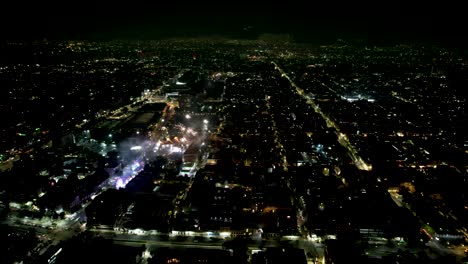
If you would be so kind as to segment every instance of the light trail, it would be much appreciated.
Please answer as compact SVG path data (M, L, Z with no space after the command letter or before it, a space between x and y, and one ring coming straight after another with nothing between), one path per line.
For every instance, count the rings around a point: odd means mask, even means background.
M355 166L360 170L371 171L372 169L372 165L365 162L359 155L354 146L350 143L348 138L345 134L341 132L337 124L323 112L313 100L312 98L305 94L302 88L298 87L282 69L273 61L271 62L275 67L275 69L279 71L282 77L286 78L290 83L293 88L295 88L296 93L306 100L307 104L311 105L316 113L317 113L326 121L327 127L332 127L337 131L338 137L338 141L341 145L347 149L349 157L351 158Z

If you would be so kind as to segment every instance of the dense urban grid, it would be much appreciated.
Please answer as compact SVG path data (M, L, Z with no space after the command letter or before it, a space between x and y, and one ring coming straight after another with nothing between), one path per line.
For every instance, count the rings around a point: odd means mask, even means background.
M1 263L322 263L467 263L468 224L468 145L466 88L468 84L468 61L464 55L446 48L419 44L372 46L339 40L333 45L320 46L292 43L273 37L264 40L178 39L155 41L117 41L103 42L69 41L5 42L0 48L0 106L2 117L0 136L0 203L2 251Z

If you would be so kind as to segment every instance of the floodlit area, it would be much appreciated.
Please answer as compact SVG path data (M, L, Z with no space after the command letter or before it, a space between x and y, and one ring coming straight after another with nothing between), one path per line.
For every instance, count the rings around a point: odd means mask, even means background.
M130 165L126 166L122 171L122 175L120 176L111 176L110 180L113 184L112 185L117 189L125 188L128 183L142 171L145 163L142 161L135 161Z

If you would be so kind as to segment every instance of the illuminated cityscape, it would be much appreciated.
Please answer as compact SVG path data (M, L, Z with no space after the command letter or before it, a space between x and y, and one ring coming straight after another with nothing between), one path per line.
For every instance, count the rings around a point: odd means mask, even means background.
M319 43L303 41L300 34L254 32L256 26L242 25L242 37L206 36L159 37L155 39L85 40L42 39L24 40L15 36L1 41L0 72L2 125L0 132L0 211L2 247L0 263L250 263L254 264L273 263L468 263L468 119L466 89L468 82L468 55L464 48L427 41L403 41L384 44L359 38L337 38Z

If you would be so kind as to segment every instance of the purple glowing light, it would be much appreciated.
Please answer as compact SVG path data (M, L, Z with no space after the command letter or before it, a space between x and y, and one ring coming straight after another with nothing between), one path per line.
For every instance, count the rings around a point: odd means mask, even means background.
M123 178L118 178L116 184L116 189L125 188L126 185L122 179Z

